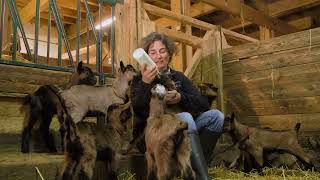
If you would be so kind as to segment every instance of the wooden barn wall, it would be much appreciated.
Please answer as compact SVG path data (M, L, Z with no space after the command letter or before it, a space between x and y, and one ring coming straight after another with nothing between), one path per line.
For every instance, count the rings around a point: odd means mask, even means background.
M224 50L223 60L224 78L224 88L227 112L236 112L240 120L248 124L275 129L289 129L294 127L298 121L302 124L301 129L304 135L311 135L320 134L320 28L304 31L279 37L258 43L252 43L231 48Z

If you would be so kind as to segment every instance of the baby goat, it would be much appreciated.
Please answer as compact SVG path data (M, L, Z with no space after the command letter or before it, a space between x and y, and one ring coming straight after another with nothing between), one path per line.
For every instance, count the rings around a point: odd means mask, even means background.
M40 123L40 131L46 145L50 152L56 152L57 150L51 133L50 132L50 125L53 117L56 113L60 124L62 124L64 120L62 107L58 97L55 91L59 91L59 88L53 85L44 85L39 87L33 94L26 95L23 99L23 103L20 109L23 112L25 112L24 123L24 127L22 133L21 152L25 153L29 152L29 146L31 137L31 133L34 126L38 120ZM69 81L65 86L66 89L78 84L95 85L97 80L92 70L88 67L83 66L82 60L80 61L77 67L77 71L72 74ZM63 137L64 130L61 125L60 129L61 137Z
M164 113L165 103L163 99L166 93L165 87L158 84L151 89L152 94L150 102L150 110L149 117L147 120L147 126L145 130L146 151L145 154L147 161L148 180L155 178L161 180L169 179L181 175L185 179L195 179L195 174L191 166L190 158L191 150L190 142L187 135L187 123L182 121L174 114Z
M130 65L125 66L121 60L120 64L120 68L118 74L112 86L113 87L105 86L96 87L83 85L74 86L69 89L62 92L61 95L65 103L66 109L69 115L71 116L72 120L76 123L81 121L89 111L96 112L100 112L106 114L108 107L112 104L118 103L119 104L123 104L126 99L127 90L129 89L129 85L132 80L137 73L134 68Z
M99 126L95 123L82 121L76 124L71 119L67 118L66 123L67 132L65 138L65 160L63 163L62 171L60 171L58 179L70 180L77 176L84 179L92 179L96 160L105 162L107 175L106 179L117 179L117 172L119 155L122 145L122 137L118 130L113 125L117 123L124 127L126 121L132 116L124 115L122 114L127 112L131 104L129 101L128 103L119 105L120 104L113 104L109 106L107 113L107 120L108 122L106 126Z
M295 156L305 164L309 168L313 167L310 156L304 152L303 148L299 144L297 137L297 132L300 127L300 123L297 124L295 130L275 131L263 129L252 127L247 126L236 121L233 113L230 119L230 128L229 133L235 143L239 143L241 149L249 153L257 162L260 169L264 163L264 150L271 150L289 153Z

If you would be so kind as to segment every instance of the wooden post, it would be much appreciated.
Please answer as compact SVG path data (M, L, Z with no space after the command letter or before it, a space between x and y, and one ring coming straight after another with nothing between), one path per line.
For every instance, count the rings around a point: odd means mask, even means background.
M227 112L225 110L224 96L224 92L223 75L223 39L221 27L220 25L219 31L220 35L219 38L216 38L216 46L217 52L216 50L217 58L217 64L218 82L218 105L220 106L220 110L223 112Z
M270 29L265 26L260 25L259 28L259 34L260 40L267 40L272 38L274 33L274 31ZM255 3L256 8L263 14L268 15L269 15L269 11L267 2L263 0L256 0Z
M192 51L192 47L187 45L183 45L183 52L185 56L184 57L184 63L183 72L186 69L189 64L191 64L192 60L192 55L193 55ZM190 0L183 0L182 3L182 14L188 16L192 15L191 14L191 4ZM184 25L184 29L186 34L191 35L192 35L192 27L189 25Z
M183 62L183 57L182 44L180 43L175 47L177 47L177 51L176 55L172 57L171 65L172 65L174 69L179 71L183 72L184 67ZM181 14L181 1L179 0L171 0L171 11L175 12L179 14ZM174 30L180 31L181 29L181 23L179 23L171 28Z
M125 62L123 63L129 63L134 65L136 64L134 60L133 61L132 56L133 51L137 48L138 44L137 19L137 4L136 0L126 0L123 5L118 3L116 5L116 37L115 60L116 64L119 64L120 59L121 60Z

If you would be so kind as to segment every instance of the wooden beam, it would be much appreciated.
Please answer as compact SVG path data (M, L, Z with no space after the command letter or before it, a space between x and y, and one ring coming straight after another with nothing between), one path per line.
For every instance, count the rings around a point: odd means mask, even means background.
M268 6L269 12L272 17L277 17L289 14L296 11L312 7L320 4L320 0L279 0L281 1L276 1Z
M183 72L184 68L184 57L183 59L184 53L182 49L182 43L180 43L176 45L177 52L172 58L171 64L173 67L175 69L181 72ZM178 15L181 15L182 13L182 2L179 0L171 0L170 4L171 6L171 11L168 12L172 12ZM179 32L181 32L182 29L181 22L178 22L177 24L171 27L171 29L176 30Z
M200 57L201 59L203 49L202 48L198 48L194 54L194 56L192 58L192 62L189 64L188 65L184 73L184 75L185 75L190 78L192 77L196 69L196 68L200 62ZM214 31L207 31L203 38L203 40L207 40L213 35Z
M62 7L64 8L60 8L59 11L61 16L72 18L77 19L77 13L75 11ZM82 17L85 17L85 12L82 12ZM45 12L49 13L48 12L47 8L44 12Z
M73 0L74 1L68 0L57 0L57 2L58 6L63 8L70 9L76 11L77 11L77 1ZM88 2L88 4L91 10L96 10L98 6L98 5L92 2ZM86 11L84 5L83 5L79 7L81 8L80 9L82 13L85 13ZM82 0L82 4L83 2L83 0Z
M143 6L145 10L152 14L157 16L169 18L177 21L181 23L181 22L186 23L204 30L209 30L218 28L216 26L206 22L198 20L194 18L188 16L182 15L179 13L174 12L164 9L154 6L150 4L144 3ZM175 26L177 24L176 22Z
M201 29L208 30L217 29L217 26L203 21L198 20L194 18L190 17L175 13L171 11L164 9L145 3L144 4L144 8L151 13L156 14L154 15L162 16L174 19L175 20L190 24L191 25L197 27ZM257 42L258 40L232 31L226 29L222 29L223 32L227 35L237 37L237 39L242 39L246 40L250 42Z
M36 0L31 0L22 10L21 8L20 14L21 20L23 24L27 23L35 17L36 13ZM40 3L40 11L47 7L48 7L49 1L47 0L41 0Z
M63 24L67 24L71 25L76 23L76 20L74 19L67 18L61 17L62 21ZM40 18L43 19L48 20L48 12L41 12ZM50 19L52 20L50 21L55 22L55 19L53 18Z
M226 36L231 37L234 39L239 40L245 40L251 42L258 42L260 41L256 39L242 34L226 29L222 28L222 31Z
M201 47L202 39L198 37L189 35L186 34L181 32L158 26L156 28L157 31L162 33L166 35L172 39L172 40L187 44L195 48Z
M273 29L285 34L289 33L293 33L299 30L294 27L293 27L282 21L271 17L261 13L253 8L246 5L238 0L228 1L228 3L223 2L225 1L215 0L202 0L202 1L214 6L215 6L220 9L231 13L235 15L239 15L243 17L245 19L249 21L251 21L259 25L266 26Z
M208 4L201 2L199 2L194 4L191 7L191 12L190 16L192 17L196 17L208 14L218 9ZM173 25L177 24L177 21L163 17L160 18L156 20L155 21L157 25L165 27L173 26Z
M262 40L268 40L272 38L273 36L274 38L274 31L270 29L265 26L259 26L259 30L260 34L259 39ZM269 14L268 3L264 0L255 0L254 3L256 4L254 4L257 10L259 10L261 13L269 16Z
M313 18L309 16L305 17L298 19L290 21L287 23L289 24L293 26L294 26L300 30L303 30L310 29L311 25L312 27L313 22ZM259 37L259 33L257 31L249 34L246 34L251 37L257 37L257 38Z
M304 1L298 0L279 0L281 1L277 1L268 5L269 15L269 16L274 17L279 17L295 11L303 8L310 7L320 4L320 0L302 0ZM241 18L234 18L232 19L227 21L222 24L223 27L231 30L239 28L243 26L244 27L252 24L251 22L247 21L246 20L243 24L241 21Z
M182 48L185 55L184 59L185 63L184 71L188 66L188 65L192 63L192 57L193 53L192 48L191 46L183 45L183 47ZM190 16L191 12L191 0L183 0L182 3L183 3L182 14L188 16ZM191 25L185 25L184 28L185 33L188 35L192 35L192 29Z

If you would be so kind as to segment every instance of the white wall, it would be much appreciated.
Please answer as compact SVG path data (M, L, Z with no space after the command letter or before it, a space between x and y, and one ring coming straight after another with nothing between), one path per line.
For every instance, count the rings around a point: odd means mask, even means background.
M41 25L39 29L39 39L40 41L38 43L38 55L46 57L47 55L47 35L48 37L47 29L47 24L45 23L46 24L41 24ZM57 30L55 26L51 26L50 49L50 54L49 56L53 58L57 58L58 56L58 35ZM33 40L35 36L35 28L34 23L29 23L24 25L24 29L27 37L30 48L33 52L34 46L34 40ZM26 53L26 49L21 36L20 32L19 31L21 46L21 51L22 53ZM64 43L61 44L64 45Z

